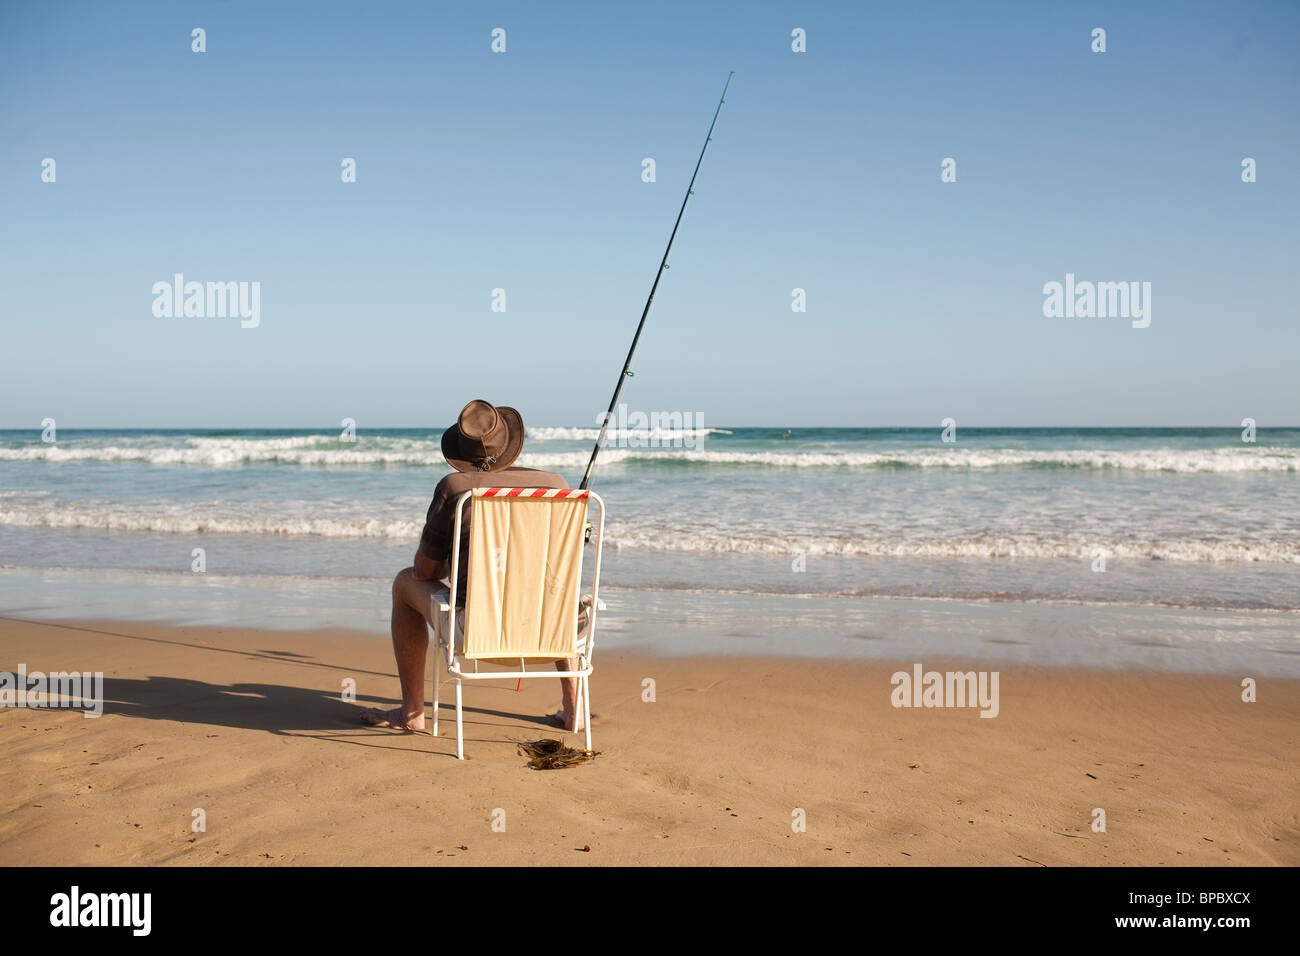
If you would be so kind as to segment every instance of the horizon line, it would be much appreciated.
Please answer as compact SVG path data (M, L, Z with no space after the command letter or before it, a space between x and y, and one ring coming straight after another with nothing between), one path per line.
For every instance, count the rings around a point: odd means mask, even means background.
M157 425L143 426L86 426L56 425L60 431L272 431L338 431L341 425L246 425L190 426ZM993 430L1006 429L1029 430L1069 429L1078 430L1168 430L1221 429L1232 431L1242 429L1242 424L1150 425L1087 425L1069 424L1047 425L964 425L957 423L958 430ZM923 425L829 425L807 424L751 425L706 425L702 428L723 430L754 429L889 430L921 431L945 427L943 422ZM364 431L425 430L431 431L444 430L450 425L375 425L362 427L358 425L355 430L359 434ZM540 428L597 429L597 424L525 425L525 429ZM0 432L42 432L42 425L15 427L0 427ZM1257 431L1269 429L1300 429L1300 425L1255 425ZM628 430L650 430L648 427Z

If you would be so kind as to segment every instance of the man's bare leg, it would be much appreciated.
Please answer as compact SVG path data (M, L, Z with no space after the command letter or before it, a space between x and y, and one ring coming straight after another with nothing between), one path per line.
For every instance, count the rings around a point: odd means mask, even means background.
M388 711L370 708L361 711L361 720L375 726L419 731L424 729L424 681L428 642L428 616L431 612L431 599L438 581L415 579L412 568L406 568L395 577L392 590L393 598L391 621L392 642L402 691L402 706Z
M584 714L577 712L577 678L569 678L561 680L562 702L562 708L553 716L566 730L577 732L585 729ZM563 660L557 660L555 664L557 671L565 671L576 670L580 664L577 658Z
M402 690L402 706L388 711L370 707L361 711L361 719L370 725L419 731L424 729L424 682L428 643L428 615L431 611L431 598L440 582L415 578L410 567L400 572L394 580L391 624L392 642ZM585 730L584 715L576 712L577 678L561 680L562 708L555 716L565 729L575 732ZM578 659L556 660L556 668L560 671L576 670L579 665Z

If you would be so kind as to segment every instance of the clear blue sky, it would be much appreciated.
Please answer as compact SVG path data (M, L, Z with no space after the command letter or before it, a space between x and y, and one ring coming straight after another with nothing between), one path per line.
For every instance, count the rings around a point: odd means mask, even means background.
M49 415L63 428L246 426L442 426L472 396L519 406L530 424L586 424L604 409L727 71L737 71L623 397L632 408L697 411L715 425L877 425L910 424L1015 425L1300 424L1300 3L776 3L83 3L7 0L0 6L0 427L35 427ZM178 271L188 279L261 282L261 327L245 330L235 320L154 318L151 286ZM1044 318L1042 286L1070 272L1082 279L1151 281L1153 322ZM358 183L340 182L342 158L357 159ZM1241 183L1240 161L1256 158L1259 182ZM956 158L958 182L940 183L942 158ZM1090 52L1090 30L1107 29L1107 53ZM191 53L191 28L207 30L207 53ZM808 312L791 313L792 288L807 289ZM507 53L490 52L492 28L507 30ZM42 158L57 160L57 183L40 182ZM641 182L642 157L657 160L657 183ZM807 30L807 53L790 51L792 28ZM489 310L495 287L507 290L507 313Z

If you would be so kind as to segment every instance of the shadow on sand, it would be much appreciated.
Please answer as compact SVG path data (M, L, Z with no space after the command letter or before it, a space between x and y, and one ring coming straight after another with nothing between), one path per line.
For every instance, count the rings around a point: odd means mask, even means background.
M174 721L179 723L248 730L381 748L380 739L417 736L450 742L454 758L454 705L445 701L446 687L440 709L440 737L369 726L360 720L359 713L363 706L395 707L396 700L358 694L355 702L341 700L341 692L272 683L215 684L199 680L166 676L151 676L143 678L105 678L103 690L105 712L140 719ZM249 651L52 622L24 622L121 638L179 646L197 650L327 669L343 675L390 677L396 685L397 675L315 660L305 655L273 650ZM497 718L555 729L548 716L532 716L504 710L465 706L466 741L478 739L469 735L471 725L486 724L495 728L491 741L501 742L510 732L499 723L481 718ZM431 688L426 699L426 709L431 705ZM410 746L389 748L410 751Z

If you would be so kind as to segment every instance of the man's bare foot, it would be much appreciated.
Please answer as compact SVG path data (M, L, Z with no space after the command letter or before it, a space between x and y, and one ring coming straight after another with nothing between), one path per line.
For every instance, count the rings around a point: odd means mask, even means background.
M424 713L407 718L402 708L398 707L387 711L382 711L377 708L367 708L362 710L359 715L362 722L374 726L413 731L424 731Z
M577 715L575 724L574 719L569 716L565 710L561 709L549 717L550 721L557 726L569 732L579 732L585 730L585 724L581 714Z

